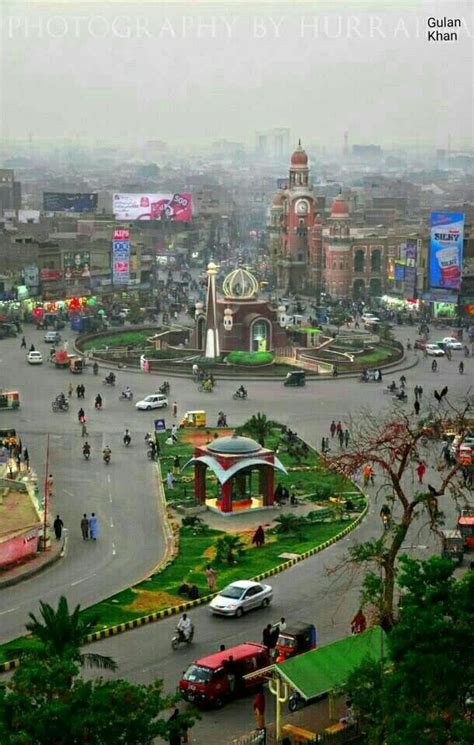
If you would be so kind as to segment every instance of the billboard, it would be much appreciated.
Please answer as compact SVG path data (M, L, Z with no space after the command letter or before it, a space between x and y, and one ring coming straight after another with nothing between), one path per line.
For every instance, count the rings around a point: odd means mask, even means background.
M113 212L117 220L166 220L188 222L192 219L192 197L191 193L177 194L161 194L113 193Z
M77 252L67 253L64 256L64 276L66 280L69 280L79 278L90 278L90 255L89 251L75 251Z
M42 269L40 272L40 278L42 282L49 281L59 281L62 277L62 273L60 270L52 269Z
M405 262L404 285L404 295L405 299L411 299L415 298L416 294L417 261L417 255L418 243L416 239L408 239L405 244Z
M462 270L463 248L464 214L448 212L432 212L431 217L429 272L430 287L456 290L460 290Z
M130 249L129 230L115 229L112 244L112 280L114 285L124 284L128 284L130 279Z
M395 261L394 270L394 275L395 281L400 282L404 280L405 276L405 264L401 262Z
M92 211L97 208L98 200L98 193L71 193L43 192L43 210L49 212L61 212L82 213Z

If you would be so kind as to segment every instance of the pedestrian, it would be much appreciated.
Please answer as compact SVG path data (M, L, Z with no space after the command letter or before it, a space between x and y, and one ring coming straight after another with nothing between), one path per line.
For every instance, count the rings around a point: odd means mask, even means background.
M52 476L52 474L49 474L47 481L47 486L48 496L51 497L53 496L54 480Z
M339 420L336 426L336 433L339 437L339 434L342 430L342 425L340 420Z
M179 720L179 711L176 707L173 713L167 722L168 726L168 741L169 745L181 745L181 726Z
M425 474L427 469L426 465L422 460L417 467L416 471L418 476L418 480L420 484L422 484L424 475Z
M29 453L27 448L25 448L24 451L24 461L28 470L29 470Z
M180 469L180 459L178 455L175 455L173 461L173 474L175 475L179 475Z
M216 584L216 575L214 569L209 565L207 565L206 570L206 577L209 591L212 592L216 591L215 590Z
M79 383L76 387L76 394L78 399L81 398L81 386Z
M97 517L96 517L95 513L91 513L91 517L89 519L89 530L90 538L95 541L97 539L98 531Z
M370 464L366 464L363 468L362 472L363 476L363 480L364 486L367 486L370 480L373 485L373 470Z
M86 437L90 436L88 434L87 427L85 419L82 421L81 430L81 437Z
M418 416L420 411L420 404L417 398L414 403L414 409L416 416Z
M89 520L86 513L84 513L80 523L83 540L88 540L89 536Z
M264 646L266 646L269 653L270 654L272 642L272 626L269 622L263 630L262 635L262 642Z
M31 352L36 351L35 348L34 344L31 344L29 351Z
M414 390L415 399L417 402L418 398L418 385L415 385Z
M173 424L171 430L171 432L172 436L177 438L177 429L178 429L176 424Z
M321 453L324 454L325 452L325 437L322 437L321 444Z
M169 490L173 490L174 484L174 477L171 471L169 469L166 477L167 483L167 487Z
M265 541L265 534L262 526L260 524L256 530L252 539L252 544L253 544L258 548L262 547L264 545Z
M280 633L286 630L287 626L285 617L281 617L279 622L275 625L278 627L279 633Z
M257 693L253 699L253 705L256 721L256 727L260 730L264 729L265 725L265 697L263 691L263 687L260 687Z
M174 403L173 401L172 410L173 416L176 417L177 415L177 405L176 400Z
M84 399L85 395L85 388L84 384L81 384L81 398Z
M21 347L19 348L26 348L27 344L26 343L25 335L24 337L23 335L21 343Z
M342 427L338 432L338 434L339 444L341 448L344 446L344 433L342 429Z
M226 673L228 681L229 691L231 695L235 693L236 677L236 668L233 656L230 654L228 660L224 660L223 663L224 669Z
M348 429L346 428L344 431L344 440L345 446L347 449L350 439L350 434Z
M71 398L73 394L73 389L74 391L73 384L71 383L69 383L68 388L68 397Z
M61 540L62 529L64 525L64 524L59 515L57 515L55 520L54 521L53 526L55 534L57 540Z
M422 400L423 390L422 386L420 384L418 387L418 396L420 401Z
M332 438L334 438L336 431L336 424L334 420L332 420L330 427L330 433Z

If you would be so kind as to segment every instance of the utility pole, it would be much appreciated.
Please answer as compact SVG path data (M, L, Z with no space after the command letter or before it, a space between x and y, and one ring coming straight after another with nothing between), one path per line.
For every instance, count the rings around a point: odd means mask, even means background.
M44 507L43 530L42 536L40 536L39 546L40 550L45 551L50 550L51 545L48 527L48 518L49 496L49 463L50 441L50 436L48 432L47 436L46 455L44 487Z

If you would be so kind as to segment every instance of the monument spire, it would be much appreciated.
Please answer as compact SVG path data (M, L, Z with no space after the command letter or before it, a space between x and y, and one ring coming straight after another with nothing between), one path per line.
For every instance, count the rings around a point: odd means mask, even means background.
M215 280L217 272L217 265L211 260L207 267L208 282L207 291L206 314L206 327L205 350L205 357L214 359L220 355L219 340L217 325L216 298L216 289Z

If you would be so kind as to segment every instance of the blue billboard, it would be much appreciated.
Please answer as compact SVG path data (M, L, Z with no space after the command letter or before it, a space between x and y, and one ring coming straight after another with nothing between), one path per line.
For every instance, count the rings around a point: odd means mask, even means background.
M61 212L82 213L97 210L98 198L98 193L71 193L43 192L43 210L49 212Z
M114 285L123 284L128 284L130 279L130 243L128 230L116 229L114 232L112 244L112 280Z
M455 290L459 290L461 285L463 250L464 214L448 212L432 212L431 217L430 250L429 265L429 279L431 288L439 288Z

